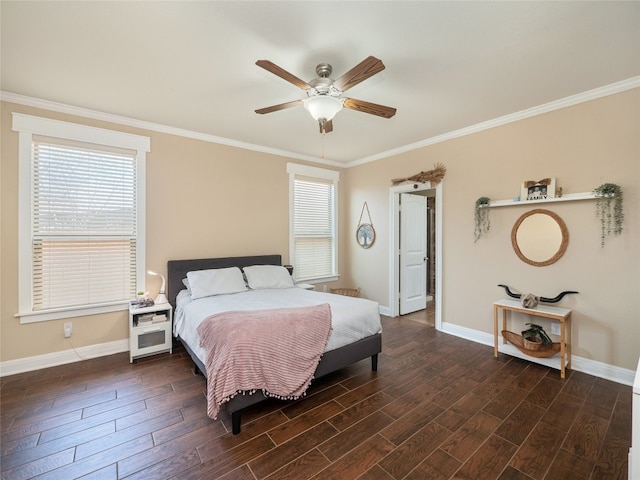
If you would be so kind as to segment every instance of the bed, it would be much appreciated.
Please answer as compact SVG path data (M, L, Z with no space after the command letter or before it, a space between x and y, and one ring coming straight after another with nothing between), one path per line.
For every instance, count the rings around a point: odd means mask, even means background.
M362 299L357 299L319 292L310 291L297 287L278 290L250 291L219 297L226 301L225 297L252 298L243 302L243 308L253 308L254 303L259 306L266 294L276 300L275 306L284 306L287 302L320 304L325 302L330 304L334 319L347 322L349 333L345 338L335 339L338 335L333 331L315 371L314 378L318 378L370 357L372 370L376 372L378 355L381 351L381 331L379 315L377 311L377 303ZM174 335L183 344L193 361L197 372L207 376L206 355L201 349L189 315L199 314L202 318L211 298L201 298L194 300L185 291L184 279L193 272L234 267L244 268L259 265L281 265L281 255L261 255L253 256L179 260L169 260L168 265L167 294L170 302L174 308ZM234 396L224 406L231 415L233 435L241 431L241 410L268 398L259 390L253 393ZM365 306L369 311L365 327L361 325L363 321L360 314L361 306ZM376 326L371 317L371 305L375 306ZM358 338L352 335L351 330L359 331ZM354 301L360 304L345 304ZM216 302L216 308L220 308Z

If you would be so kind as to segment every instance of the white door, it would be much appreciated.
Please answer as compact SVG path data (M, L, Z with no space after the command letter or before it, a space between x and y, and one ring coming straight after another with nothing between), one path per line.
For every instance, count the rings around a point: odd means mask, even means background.
M406 314L426 308L427 296L426 291L427 269L427 200L425 196L402 193L400 197L400 285L400 315Z

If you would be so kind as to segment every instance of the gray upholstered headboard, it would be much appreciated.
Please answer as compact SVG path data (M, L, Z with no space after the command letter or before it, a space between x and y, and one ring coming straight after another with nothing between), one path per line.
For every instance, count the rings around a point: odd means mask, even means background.
M189 271L202 270L220 268L226 268L236 266L241 268L253 265L281 265L282 260L280 255L258 255L256 256L232 257L200 259L172 260L167 262L167 270L168 274L167 285L167 296L171 304L175 309L176 303L176 297L180 291L185 288L182 281L186 276Z

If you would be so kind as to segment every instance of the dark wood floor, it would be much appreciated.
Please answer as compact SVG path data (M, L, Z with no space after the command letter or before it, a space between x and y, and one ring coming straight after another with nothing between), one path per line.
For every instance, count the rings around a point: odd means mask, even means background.
M492 348L435 331L433 327L404 318L383 318L383 348L377 373L371 372L368 360L316 382L305 400L294 402L269 401L244 413L242 434L231 436L229 418L214 421L205 416L204 379L192 373L190 362L183 351L146 358L131 366L125 353L1 379L1 479L213 479L238 480L277 479L387 480L398 479L602 480L627 478L627 457L631 432L631 388L574 371L561 381L558 372L503 355L494 360Z

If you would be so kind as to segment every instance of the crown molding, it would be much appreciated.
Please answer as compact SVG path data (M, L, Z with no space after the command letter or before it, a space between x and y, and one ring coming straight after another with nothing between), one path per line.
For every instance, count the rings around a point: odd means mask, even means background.
M336 167L344 167L343 163L311 156L303 155L283 150L271 148L208 134L126 117L41 99L4 91L0 91L0 100L21 105L102 121L137 128L199 140L267 154L323 164Z
M130 118L17 94L0 90L0 100L23 105L112 123L214 143L279 156L341 168L354 167L450 140L568 107L640 87L640 75L632 78L587 91L541 105L503 116L450 132L350 162L343 163L330 160L267 147L165 125Z
M477 124L430 138L401 147L383 152L348 163L344 166L348 168L368 163L453 139L476 133L493 128L533 117L586 102L640 87L640 75L629 79L604 86L534 107L516 112Z

